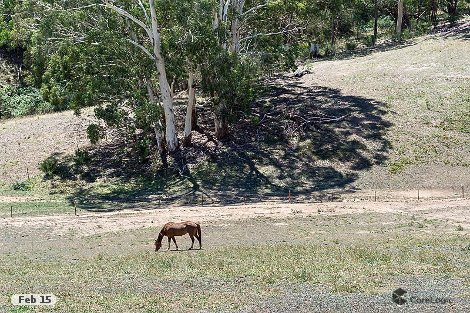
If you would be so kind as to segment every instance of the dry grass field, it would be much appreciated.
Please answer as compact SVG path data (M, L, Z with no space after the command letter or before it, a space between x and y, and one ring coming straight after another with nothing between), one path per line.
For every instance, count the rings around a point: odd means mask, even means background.
M154 169L129 169L130 160L110 140L103 143L103 151L89 146L94 161L79 175L44 180L37 163L52 155L66 159L79 147L88 147L84 130L92 119L91 110L79 117L67 112L1 121L0 131L0 312L434 312L470 312L470 57L469 24L467 19L456 27L397 46L383 47L360 55L308 63L311 73L300 78L284 75L267 83L267 90L253 109L254 115L230 131L241 135L229 144L204 147L202 135L195 134L193 152L188 159L192 177L188 179L175 178L164 183L155 176L143 178L135 174ZM201 222L203 250L186 251L190 243L189 237L179 238L180 251L153 251L153 241L165 221L193 220ZM53 293L60 299L54 308L15 307L9 304L12 293ZM399 286L407 290L409 302L401 307L392 301L392 292ZM292 203L287 199L289 189L292 193ZM281 129L286 137L278 137Z

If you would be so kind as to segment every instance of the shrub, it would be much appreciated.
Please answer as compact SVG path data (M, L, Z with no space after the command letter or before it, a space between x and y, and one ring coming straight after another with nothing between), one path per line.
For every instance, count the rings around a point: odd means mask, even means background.
M137 141L137 145L136 145L139 158L141 162L145 162L149 160L150 154L151 153L150 148L151 141L147 138L142 138Z
M75 166L79 167L89 164L91 161L91 157L88 151L80 149L77 149L75 152L73 159Z
M49 157L40 163L39 169L44 173L46 177L51 177L58 172L58 160L56 157L52 156L50 157Z
M0 118L8 118L17 117L34 114L41 114L53 111L53 109L51 105L43 99L38 89L31 87L27 87L23 88L11 86L0 88Z
M354 51L357 47L357 43L353 42L347 42L346 45L346 49L349 51Z
M33 184L31 181L27 180L28 181L18 182L14 183L12 186L13 190L25 191L29 191L32 190L33 186Z
M362 38L362 43L368 47L370 47L374 45L374 37L373 35L369 35Z
M96 144L99 140L103 138L104 134L102 127L96 124L90 124L87 128L87 135L89 139L92 144Z
M212 63L208 64L202 68L203 78L201 86L205 93L212 95L216 95L211 100L214 106L214 111L217 116L225 116L231 121L235 120L241 112L245 112L249 109L249 105L254 98L257 86L256 84L257 70L256 64L252 63L250 59L246 58L241 58L236 55L224 52L213 57Z

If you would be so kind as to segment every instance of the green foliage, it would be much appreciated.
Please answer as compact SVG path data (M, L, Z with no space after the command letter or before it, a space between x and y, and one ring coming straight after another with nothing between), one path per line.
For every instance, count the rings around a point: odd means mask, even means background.
M91 157L88 151L83 149L80 149L80 148L76 150L74 154L73 161L76 167L80 167L86 165L88 165L91 161Z
M141 162L149 161L148 160L151 153L150 148L151 141L149 140L151 139L144 137L146 138L140 138L137 142L136 149L137 147L137 153Z
M104 138L104 131L102 127L96 124L90 124L87 128L87 135L89 139L92 144L96 144L100 139Z
M99 118L105 121L108 126L112 127L116 127L120 126L124 118L125 114L118 104L116 103L112 103L104 106L100 106L95 109L95 115Z
M211 62L207 63L202 70L202 89L207 93L212 96L212 101L214 105L215 114L219 116L224 116L232 120L236 118L240 112L246 111L250 102L254 99L256 88L257 67L253 63L246 59L242 59L235 55L227 52L221 52L215 55Z
M21 182L17 182L12 185L12 189L14 190L23 191L28 191L32 190L34 186L32 182L29 180Z
M0 118L6 118L17 117L34 114L41 114L51 112L53 109L49 102L44 101L39 91L33 87L25 87L25 88L10 86L8 86L0 89Z
M0 47L14 47L15 45L13 41L12 30L13 23L12 19L12 15L14 12L14 8L16 0L5 0L0 2Z
M347 42L346 45L346 49L349 51L354 51L357 47L357 43L355 42Z
M136 108L135 113L135 127L143 130L147 132L151 132L154 128L156 123L161 117L163 113L161 106L155 104L148 101L143 101L141 105Z
M7 46L11 43L11 33L6 23L5 22L0 20L0 47Z
M372 35L367 35L369 36L364 36L362 39L362 43L368 47L370 47L374 45L374 36Z
M45 160L40 163L39 168L45 175L48 179L58 173L58 171L59 165L58 167L59 162L57 158L58 157L52 156L45 159Z

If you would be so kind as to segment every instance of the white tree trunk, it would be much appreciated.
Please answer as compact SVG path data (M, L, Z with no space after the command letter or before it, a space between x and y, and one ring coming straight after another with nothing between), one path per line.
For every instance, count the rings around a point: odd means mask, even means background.
M185 119L184 138L184 145L188 147L191 143L191 132L193 129L193 125L196 121L193 121L193 112L195 109L196 100L195 96L194 79L194 72L190 67L189 71L188 82L188 101L186 115Z
M165 147L164 138L165 136L162 124L159 118L154 125L154 130L157 146L157 150L159 154L163 156L166 152L165 151ZM147 78L139 79L140 84L146 87L148 96L151 104L159 107L159 104L156 97L150 81ZM129 19L126 19L126 25L130 34L131 40L136 43L138 42L137 36L130 26Z
M157 149L160 154L164 153L165 149L164 142L164 133L162 124L160 120L159 120L155 122L154 129L157 145ZM154 94L153 89L150 83L146 78L144 82L146 86L149 98L151 102L155 105L157 105L157 100Z
M239 34L239 20L240 19L236 18L232 21L231 30L232 40L230 48L230 51L234 53L239 53L240 49Z
M146 24L147 21L143 22L128 12L121 8L116 6L109 0L104 0L104 5L119 14L129 19L141 27L147 34L153 46L153 54L142 45L136 42L131 40L132 43L141 49L155 61L158 73L160 91L165 118L166 132L165 132L167 147L170 152L172 152L176 150L178 146L177 134L175 126L175 119L173 109L173 100L170 87L167 78L164 60L161 54L161 42L154 0L149 0L150 11L151 15L151 29Z
M153 49L155 57L155 61L158 72L159 84L163 108L164 108L166 131L165 133L167 146L169 151L172 152L176 150L178 146L177 134L175 124L175 118L173 110L173 101L170 88L167 77L164 60L161 54L161 42L156 13L154 0L149 0L152 27L153 43Z
M396 29L396 34L398 39L401 40L402 28L403 15L404 5L404 0L398 0L398 13Z
M235 5L235 15L231 25L231 34L232 40L230 48L230 51L235 53L239 53L240 49L240 34L239 30L240 26L240 19L243 13L243 11L245 0L235 0L234 7Z

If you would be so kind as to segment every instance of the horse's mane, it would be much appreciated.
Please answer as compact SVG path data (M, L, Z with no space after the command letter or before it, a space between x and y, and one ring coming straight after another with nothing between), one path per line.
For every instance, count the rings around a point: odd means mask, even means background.
M157 239L157 242L161 242L164 236L162 232L160 232Z

